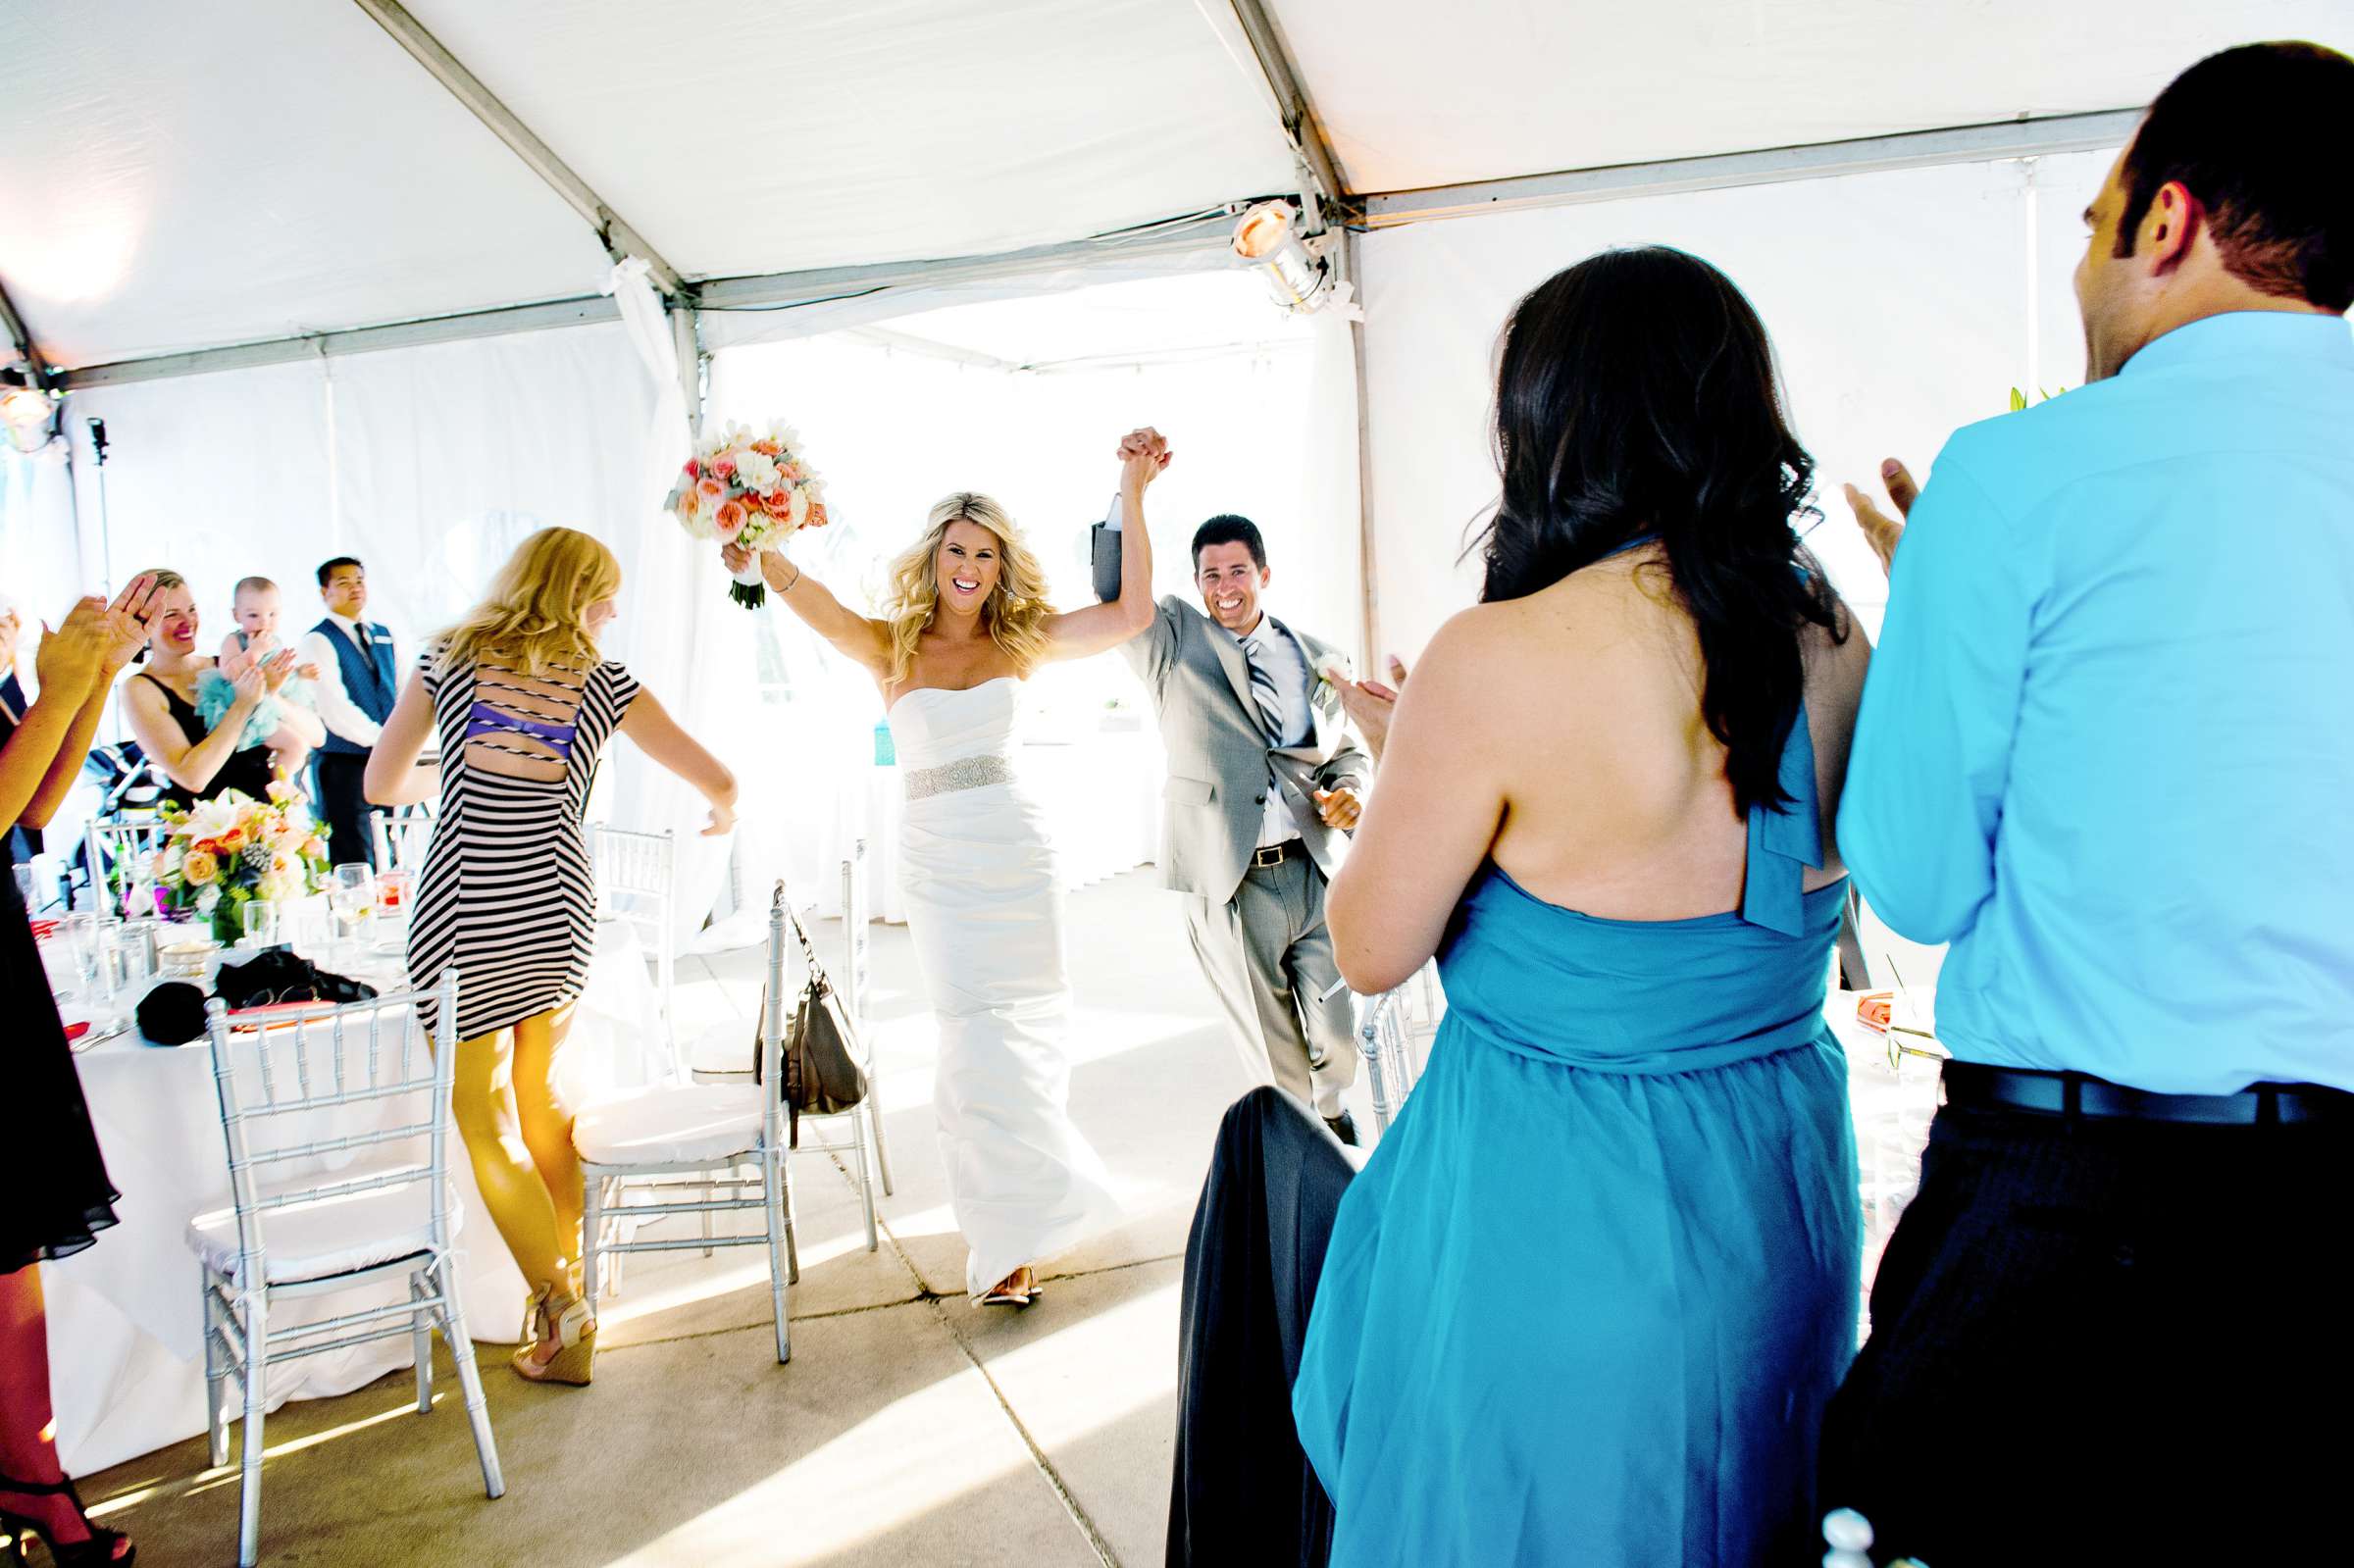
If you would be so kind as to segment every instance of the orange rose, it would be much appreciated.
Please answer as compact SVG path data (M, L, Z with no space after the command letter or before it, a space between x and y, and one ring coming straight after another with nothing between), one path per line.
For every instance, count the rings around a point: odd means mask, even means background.
M190 886L201 886L213 884L219 876L219 861L213 853L200 848L192 849L184 856L181 867L183 881Z

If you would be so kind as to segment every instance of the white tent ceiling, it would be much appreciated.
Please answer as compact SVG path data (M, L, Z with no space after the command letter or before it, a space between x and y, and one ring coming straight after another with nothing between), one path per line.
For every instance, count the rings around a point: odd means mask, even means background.
M1103 233L1294 186L1293 158L1230 0L788 0L749 7L717 0L416 0L415 17L681 273L705 278L996 252ZM594 293L607 261L586 225L357 5L328 0L94 0L0 13L0 279L51 357L74 366ZM1273 0L1269 7L1355 193L2137 105L2199 53L2239 38L2302 34L2354 44L2347 0L1658 0L1643 6L1489 0Z

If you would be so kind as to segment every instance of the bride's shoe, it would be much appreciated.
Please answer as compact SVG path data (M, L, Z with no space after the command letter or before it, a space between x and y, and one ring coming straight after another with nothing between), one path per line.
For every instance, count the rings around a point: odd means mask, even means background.
M585 1386L591 1382L596 1329L587 1302L568 1291L557 1292L543 1286L535 1297L531 1331L524 1345L515 1352L510 1363L519 1376L534 1382ZM542 1360L540 1350L545 1343L554 1346Z
M1007 1306L1025 1308L1033 1304L1043 1293L1031 1269L1026 1266L1012 1272L975 1301L976 1308L987 1306Z

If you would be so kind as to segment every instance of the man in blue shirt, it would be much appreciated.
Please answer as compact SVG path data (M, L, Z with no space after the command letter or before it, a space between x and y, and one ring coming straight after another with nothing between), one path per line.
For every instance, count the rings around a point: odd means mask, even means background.
M2154 102L2086 214L2091 238L2076 277L2090 385L1953 436L1901 526L1851 492L1868 532L1894 559L1889 609L1863 701L1836 839L1866 897L1900 934L1952 944L1937 988L1937 1031L1954 1055L1917 1196L1892 1237L1872 1290L1872 1335L1825 1421L1821 1502L1866 1512L1883 1548L1936 1563L2271 1561L2337 1534L2337 1427L2354 1396L2354 1363L2334 1286L2354 1175L2354 335L2342 314L2354 303L2354 59L2307 43L2227 50L2188 70ZM1890 464L1891 494L1905 510L1911 481Z

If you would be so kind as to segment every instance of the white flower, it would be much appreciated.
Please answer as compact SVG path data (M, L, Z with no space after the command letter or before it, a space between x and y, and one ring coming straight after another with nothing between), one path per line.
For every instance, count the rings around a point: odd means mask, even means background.
M788 520L794 529L802 527L806 522L811 499L808 486L795 487L792 492Z
M197 894L194 907L200 913L209 914L217 907L222 895L218 884L204 885Z
M738 484L744 488L764 494L776 489L781 478L776 463L763 454L747 450L739 456L736 479Z

